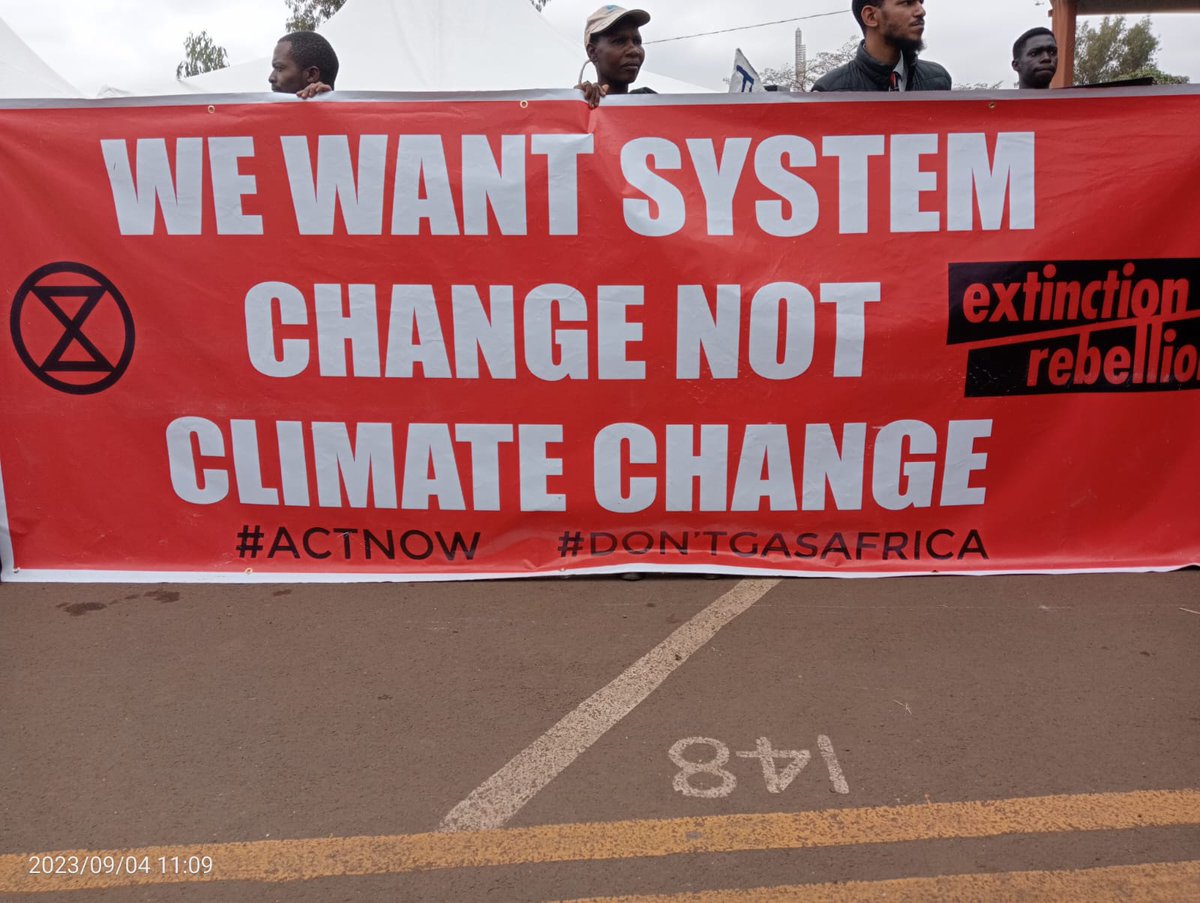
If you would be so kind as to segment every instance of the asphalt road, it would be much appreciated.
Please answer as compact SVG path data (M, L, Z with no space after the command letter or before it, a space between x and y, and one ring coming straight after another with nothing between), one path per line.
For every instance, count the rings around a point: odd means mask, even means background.
M0 589L0 891L17 899L171 901L774 900L1200 900L1200 570L1170 574L860 580L583 579L422 585L272 586L3 585Z

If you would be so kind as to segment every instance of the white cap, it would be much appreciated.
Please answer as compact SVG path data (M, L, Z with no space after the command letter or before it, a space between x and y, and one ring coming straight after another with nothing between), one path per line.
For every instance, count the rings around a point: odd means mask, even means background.
M619 6L610 4L601 7L591 14L587 20L584 33L585 45L591 42L593 35L606 31L620 20L629 18L639 27L646 25L650 20L650 14L641 9L629 10Z

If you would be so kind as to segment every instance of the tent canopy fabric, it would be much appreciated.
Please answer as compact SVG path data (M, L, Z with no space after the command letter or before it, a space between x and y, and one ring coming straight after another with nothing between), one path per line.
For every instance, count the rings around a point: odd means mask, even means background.
M568 88L576 83L585 60L581 22L579 42L573 43L561 35L525 0L439 0L350 0L317 30L332 43L340 62L337 89L361 91L469 91ZM272 44L261 59L178 81L174 91L212 93L267 91ZM644 67L636 86L648 86L661 93L697 93L707 89L656 74Z
M0 18L0 98L79 98L81 93L59 75L18 36L4 20Z

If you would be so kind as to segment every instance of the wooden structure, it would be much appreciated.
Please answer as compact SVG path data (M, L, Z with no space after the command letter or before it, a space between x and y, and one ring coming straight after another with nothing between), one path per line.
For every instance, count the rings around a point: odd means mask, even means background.
M1058 88L1072 85L1074 80L1075 41L1077 15L1116 15L1127 14L1144 15L1152 13L1200 12L1200 0L1050 0L1052 9L1050 15L1053 21L1052 29L1055 35L1059 50L1059 68L1051 86Z

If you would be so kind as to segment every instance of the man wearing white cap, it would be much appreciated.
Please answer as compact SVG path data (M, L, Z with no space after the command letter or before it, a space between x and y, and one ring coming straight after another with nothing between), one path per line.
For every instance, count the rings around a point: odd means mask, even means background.
M597 78L595 83L582 80L576 87L584 92L585 98L592 107L596 107L604 96L631 93L655 93L650 89L644 87L630 91L630 85L636 80L645 56L639 28L650 21L650 15L641 9L629 10L615 5L605 5L589 15L585 27L585 48L590 62L595 66Z

